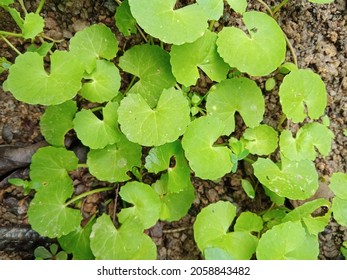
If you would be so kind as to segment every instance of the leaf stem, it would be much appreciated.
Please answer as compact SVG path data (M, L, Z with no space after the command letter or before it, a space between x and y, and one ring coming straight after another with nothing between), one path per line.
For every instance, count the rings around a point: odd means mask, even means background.
M60 40L56 40L47 36L44 34L40 34L41 37L54 43L59 43L65 41L62 39Z
M248 157L245 157L243 160L251 164L255 163L256 162Z
M286 3L290 0L283 0L282 2L273 9L273 14L275 14L286 4L288 4Z
M280 118L279 122L277 126L277 130L281 132L283 131L282 125L286 119L287 119L285 114L283 112Z
M129 91L135 82L135 81L137 77L135 76L134 75L128 86L125 92L125 94Z
M274 14L272 10L265 2L261 0L256 0L261 4L262 4L271 16L272 18L274 15Z
M73 203L78 200L80 200L80 199L92 194L101 192L108 191L114 189L114 187L103 187L105 188L100 188L89 191L81 194L73 198L65 203L65 206L67 206Z
M45 0L40 0L39 6L38 7L35 13L38 14L40 13L45 3Z
M289 48L292 55L293 59L295 65L298 66L297 57L295 53L295 51L286 34L283 32L285 39L287 43L288 48Z
M9 32L1 30L0 31L0 35L8 36L17 37L22 37L24 36L20 33Z
M5 36L1 35L1 32L0 34L0 38L4 40L6 43L7 44L19 55L21 55L21 52L8 40L7 39Z
M92 112L94 112L102 110L104 107L102 106L97 106L99 107L95 107L89 110Z
M140 27L136 22L136 27L139 32L147 44L148 40Z
M210 22L209 29L211 31L212 31L214 26L215 20L213 20Z
M19 0L19 2L24 13L27 14L28 14L27 10L24 4L23 0Z
M88 165L85 163L81 163L77 165L77 168L88 168Z

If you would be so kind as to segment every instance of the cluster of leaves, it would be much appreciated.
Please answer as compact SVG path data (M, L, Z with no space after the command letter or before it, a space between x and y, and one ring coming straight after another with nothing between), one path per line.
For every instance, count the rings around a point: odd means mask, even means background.
M131 47L120 56L118 66L114 62L118 52L118 42L113 32L103 24L93 25L77 33L70 41L69 50L52 52L29 51L19 55L10 69L4 87L20 101L48 106L40 121L41 132L50 146L39 149L32 159L30 170L30 182L24 182L37 192L28 209L29 224L42 235L58 239L62 248L76 259L156 259L156 246L144 231L155 225L158 220L173 221L181 219L188 211L194 199L194 188L191 182L191 172L201 179L216 180L231 172L237 172L238 162L252 155L255 180L259 181L274 204L272 209L261 215L245 212L237 217L235 206L227 202L218 202L203 209L194 225L195 241L206 259L249 259L255 254L258 259L315 259L318 254L318 233L323 230L331 215L330 209L324 216L313 217L311 212L323 206L330 207L330 203L323 199L308 202L292 211L284 207L285 199L302 200L310 198L318 189L319 178L313 162L320 153L323 157L329 153L333 135L328 126L328 121L319 122L325 111L327 95L324 84L318 75L308 69L299 69L294 65L285 63L286 39L281 29L273 18L262 12L246 11L247 1L227 1L231 8L241 15L248 34L236 27L225 27L218 33L208 29L208 21L213 22L223 16L224 2L197 0L195 4L174 10L175 0L155 0L145 3L141 0L125 0L118 8L115 16L117 28L126 36L134 34L139 26L150 36L160 40L161 46L148 43ZM281 68L289 68L279 89L279 96L284 116L301 127L294 136L289 129L276 129L263 123L265 108L264 94L252 77L269 75ZM95 189L73 198L73 183L68 173L80 167L76 155L64 147L65 134L72 130L89 151L84 165L97 180L116 183L108 188ZM125 205L117 215L117 227L107 213L100 213L81 227L82 214L75 203L92 193L114 190L116 184L121 185L119 195ZM336 195L332 209L337 216L343 216L347 199L343 189L346 179L337 173L332 179L332 187ZM196 85L201 71L215 83L205 95L191 91L190 87ZM240 114L247 128L240 139L234 138L236 113ZM134 79L126 91L121 93L121 78L119 70L133 75ZM142 172L155 174L159 179L150 185L141 181ZM256 194L250 182L242 179L242 186L252 199ZM276 151L280 151L281 161L273 162L269 156ZM95 105L90 108L81 108L81 98ZM148 147L149 151L143 162L143 147ZM231 233L228 229L236 217L236 222ZM163 47L164 43L171 46L169 52ZM229 74L236 69L240 74L235 76ZM50 63L49 68L44 61L48 55Z

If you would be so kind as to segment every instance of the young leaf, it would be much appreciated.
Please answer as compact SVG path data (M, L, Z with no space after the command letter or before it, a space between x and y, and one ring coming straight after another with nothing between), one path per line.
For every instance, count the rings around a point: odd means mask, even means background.
M223 201L219 201L218 203L213 203L202 209L200 213L198 214L195 222L194 223L194 238L197 245L199 249L203 252L205 248L210 247L214 247L213 244L214 240L218 239L226 235L231 224L236 215L236 207L229 202Z
M32 39L42 32L44 27L44 20L39 14L33 13L29 13L25 15L25 17L23 25L21 28L22 30L22 34L25 39Z
M255 191L252 185L249 181L245 179L241 179L241 184L243 189L249 198L254 199L255 197Z
M207 22L208 18L200 5L194 4L178 9L173 10L177 0L152 0L143 5L143 0L129 0L130 9L132 14L140 26L150 35L157 38L166 43L178 45L185 43L194 41L203 35L207 27Z
M45 187L47 185L65 182L71 180L67 172L76 169L78 164L78 159L72 151L69 151L63 148L49 147L40 148L33 156L32 161L30 167L30 177L32 181L40 182Z
M127 140L123 135L116 144L107 146L103 149L94 150L90 150L87 156L87 164L89 168L90 173L94 176L100 180L111 182L123 182L131 179L127 173L132 170L133 167L141 165L141 146L138 145Z
M273 227L261 236L258 245L256 252L257 260L288 260L297 258L302 259L300 253L305 254L305 250L303 248L304 243L306 240L306 234L304 229L300 222L285 222L287 223L280 224ZM314 255L304 259L313 259L318 257ZM296 252L296 258L290 257Z
M137 34L136 21L134 18L131 13L130 8L128 1L129 0L124 0L126 1L122 1L121 5L117 8L115 15L115 19L116 25L120 32L122 32L125 36L129 36L132 34Z
M206 14L207 18L211 20L218 20L223 14L224 5L224 1L222 0L197 0L196 2L199 4Z
M100 103L107 102L117 96L120 87L121 79L118 68L112 63L104 60L96 60L96 67L93 72L89 74L87 73L83 76L86 80L81 89L81 95L88 100L92 102L96 102Z
M125 72L128 72L140 78L140 80L130 89L129 93L136 93L142 96L151 108L155 107L163 90L173 87L175 85L176 81L171 71L170 60L169 54L158 46L155 46L146 44L133 47L125 52L125 54L120 58L119 65Z
M332 175L330 179L330 186L329 184L330 189L334 192L335 196L336 196L342 199L347 200L347 174L341 173L342 172L337 172Z
M327 95L325 86L319 75L308 69L293 70L285 77L280 87L279 93L282 109L285 115L296 123L301 122L308 116L312 119L317 119L324 114L324 112L327 102Z
M172 46L170 54L171 58L172 71L178 82L188 87L189 86L194 85L200 76L199 74L198 67L204 71L208 75L211 80L219 82L224 79L225 79L230 67L222 59L217 52L217 49L215 43L217 39L217 34L206 29L204 36L195 41L195 42L177 46Z
M92 72L96 66L96 61L101 58L108 60L112 59L116 56L118 49L118 43L114 34L108 27L102 24L98 24L87 27L81 31L78 32L71 38L69 47L72 54L76 56L83 65L85 69L88 73Z
M65 251L73 254L73 259L78 260L91 260L95 258L90 248L90 236L92 229L93 224L94 225L95 221L89 222L84 228L80 226L74 231L66 235L62 236L58 239L59 243L63 249Z
M286 130L281 133L280 140L281 153L290 160L295 160L297 161L306 159L310 160L314 160L317 156L317 149L323 156L327 156L331 149L331 143L334 136L331 130L330 130L325 126L319 123L309 123L302 126L299 130L296 135L296 139L294 139L290 131Z
M96 259L111 260L139 260L141 259L156 260L156 247L151 238L143 233L143 229L140 222L136 220L129 220L118 229L115 228L109 216L105 214L98 218L96 222L93 226L92 232L90 236L90 243L92 251L96 258Z
M38 48L35 44L31 44L28 48L27 51L32 52L36 52L42 56L43 57L47 56L49 51L51 50L54 44L53 42L47 43L49 42L43 42Z
M34 198L31 202L28 211L29 222L33 229L43 236L53 238L68 234L78 228L82 219L82 216L79 210L70 208L65 205L66 199L71 197L73 191L72 180L60 180L52 175L54 179L49 185L42 188L36 193Z
M103 120L101 120L90 110L83 109L77 113L73 122L74 126L77 136L83 144L93 149L101 149L108 145L114 144L120 140L121 134L118 127L117 116L118 103L114 102L109 102L103 109Z
M45 138L48 143L54 146L59 146L64 147L64 137L67 132L73 128L73 119L77 110L76 101L69 100L59 105L50 106L46 108L45 113L41 116L40 123L40 128L41 132Z
M227 1L232 9L236 12L242 14L246 11L247 5L247 0L227 0Z
M234 115L237 110L240 113L247 126L252 127L257 127L262 120L265 108L264 101L261 90L257 86L255 82L246 78L234 78L222 81L210 90L207 99L206 106L208 114L219 118L224 124L226 128L222 131L223 135L229 135L235 130L235 122Z
M83 69L77 59L68 52L60 51L55 51L50 57L51 62L50 75L45 71L43 63L43 57L37 53L27 52L17 57L15 63L10 67L9 74L7 81L7 89L11 91L15 98L19 100L30 104L55 105L62 103L74 97L80 89Z
M231 151L225 146L214 146L214 142L222 135L223 135L224 127L223 123L217 118L210 116L205 116L196 119L189 125L182 139L182 144L187 159L196 176L205 179L216 180L232 170Z
M259 232L262 230L263 226L263 222L261 218L257 214L249 212L242 212L240 216L237 219L234 228L235 231L254 232Z
M233 27L224 27L218 35L217 43L219 55L232 67L235 67L242 72L245 72L253 76L266 76L278 68L285 59L286 47L286 43L285 38L281 29L273 18L264 13L255 11L243 13L243 20L249 33L249 36L240 29Z
M155 225L159 218L159 215L161 204L158 194L148 185L143 183L137 182L128 182L127 184L121 187L119 194L123 200L134 205L133 207L123 208L118 215L119 222L123 224L129 219L138 218L144 229L150 228Z
M159 146L177 140L185 131L190 121L190 109L188 101L181 91L170 88L162 92L155 109L151 109L142 96L138 94L128 94L121 102L118 110L119 120L121 130L129 140L144 146Z
M253 128L247 128L244 133L242 138L246 140L245 148L252 154L263 155L268 155L275 151L277 147L278 138L278 134L273 128L269 126L264 124Z
M295 162L289 162L283 161L281 169L269 159L258 158L258 159L253 165L255 175L262 184L278 195L284 197L291 199L303 200L308 198L316 192L318 188L318 176L314 164L310 161L306 160Z

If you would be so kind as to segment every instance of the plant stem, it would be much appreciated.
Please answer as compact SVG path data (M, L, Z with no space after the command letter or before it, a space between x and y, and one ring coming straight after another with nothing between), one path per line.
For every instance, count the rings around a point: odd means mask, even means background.
M210 22L209 29L211 32L214 26L215 20L213 20Z
M274 14L270 7L263 1L261 0L256 0L261 4L262 4L271 16L272 18Z
M255 161L247 157L243 159L245 161L251 164L255 163Z
M89 195L96 193L107 191L114 189L114 187L105 187L103 188L95 189L81 194L73 198L67 202L66 201L65 206L69 206L67 205L71 204L76 201Z
M88 168L88 165L84 163L80 163L82 164L79 164L78 163L77 168Z
M290 0L283 0L280 4L273 9L273 14L275 14Z
M0 35L8 36L17 37L21 37L24 36L20 33L16 33L4 31L0 30Z
M279 121L277 128L278 131L282 132L283 130L282 125L286 119L286 116L283 112L282 114Z
M283 32L285 39L292 55L293 59L295 65L298 66L297 57L295 53L295 51L293 47L285 33Z
M148 41L145 35L142 31L139 25L137 24L136 23L136 27L139 32L147 44Z
M59 43L65 41L63 39L59 40L56 40L47 36L43 34L40 34L41 37L54 43Z
M19 0L19 2L21 6L21 7L25 14L27 14L28 13L24 4L23 0Z
M9 41L8 41L6 37L0 34L0 38L4 40L18 55L21 55L21 52Z
M40 13L45 3L45 0L40 0L39 6L38 7L35 13L38 14Z
M135 82L135 81L137 77L135 76L133 76L133 77L127 88L125 92L125 94L128 92Z
M101 111L104 107L103 106L100 106L90 109L91 112Z

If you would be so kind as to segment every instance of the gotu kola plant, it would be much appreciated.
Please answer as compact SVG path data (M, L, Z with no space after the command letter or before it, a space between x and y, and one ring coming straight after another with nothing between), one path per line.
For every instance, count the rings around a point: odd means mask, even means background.
M254 171L252 182L259 181L274 205L264 213L243 212L237 218L236 207L228 202L220 202L210 205L201 211L194 225L194 234L197 245L206 259L249 259L255 256L259 259L315 259L318 254L318 233L323 230L331 215L330 209L325 215L316 217L311 214L321 206L330 207L330 203L322 198L306 203L292 211L284 206L284 199L303 200L310 198L318 188L319 178L313 162L319 153L324 156L328 155L333 135L325 122L319 123L327 104L325 87L319 76L308 69L300 69L291 65L278 91L284 117L301 126L294 138L289 128L283 129L281 123L275 128L264 124L265 100L261 90L253 76L267 76L284 65L286 50L286 37L272 16L256 11L246 11L247 1L227 1L231 9L241 14L247 33L236 27L225 27L219 32L213 31L213 23L223 15L224 1L200 1L176 10L174 0L144 2L140 0L128 0L121 3L115 15L117 28L127 37L141 27L146 34L148 43L134 46L120 54L117 39L113 32L103 24L96 24L76 33L65 52L56 50L49 55L50 65L44 64L46 54L27 52L19 55L11 67L4 87L24 103L47 105L40 122L41 132L50 146L39 149L32 159L29 182L15 182L30 187L36 191L28 211L29 221L33 229L42 235L58 239L62 248L76 259L156 259L156 246L145 232L159 221L177 221L187 214L194 200L195 194L191 178L192 171L200 179L217 180L239 168L238 162L244 160L252 163ZM83 218L79 204L86 196L100 192L116 192L124 205L112 218L109 212L99 212L87 221L81 222ZM109 182L109 187L95 188L79 195L73 195L74 187L69 172L84 167L98 180ZM88 150L86 162L80 163L76 155L64 146L64 139L68 131L74 131L76 136ZM215 83L206 94L195 92L189 87L196 84L201 74L207 76ZM333 177L332 184L338 200L334 202L337 216L344 196L340 190L341 174ZM234 137L236 112L247 127L240 139ZM120 71L134 76L126 91L121 91ZM257 195L250 181L243 178L242 185L250 197ZM280 162L274 162L269 158L277 149L280 155ZM152 182L148 184L142 180L145 173L152 174ZM83 107L81 101L89 102L93 106ZM288 232L297 238L288 241ZM155 44L153 39L159 39L160 46ZM232 220L237 220L230 231ZM113 63L119 55L118 64Z

